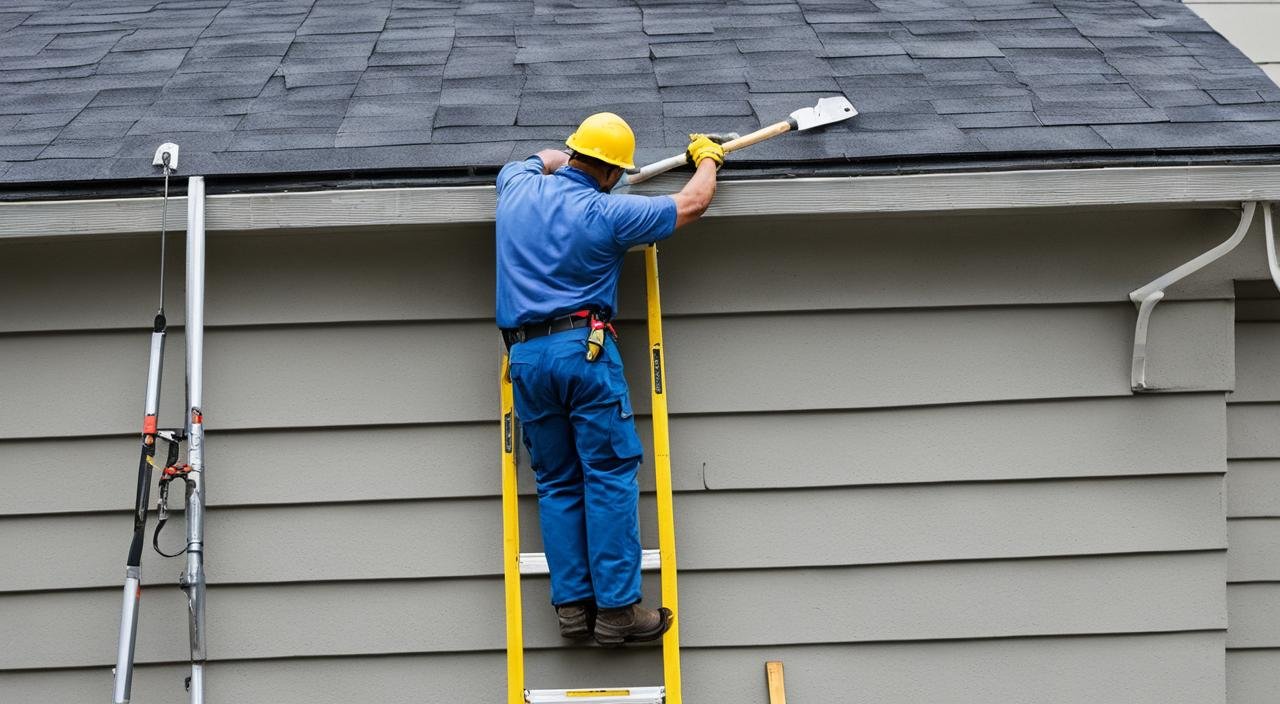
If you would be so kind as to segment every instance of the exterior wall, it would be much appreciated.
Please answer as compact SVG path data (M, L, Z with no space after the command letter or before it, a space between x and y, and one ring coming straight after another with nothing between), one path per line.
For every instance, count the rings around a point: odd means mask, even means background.
M1212 703L1224 701L1227 560L1222 481L1227 455L1225 394L1235 382L1231 278L1201 276L1178 287L1152 318L1150 379L1176 393L1131 396L1127 377L1134 313L1124 294L1221 240L1236 223L1228 210L1122 211L878 218L717 219L684 231L662 249L688 701L765 701L763 661L783 659L795 701ZM494 702L503 696L503 624L496 430L498 348L493 328L490 230L478 227L210 236L207 326L209 702ZM154 303L154 238L0 241L0 565L0 701L83 702L107 696L119 614L119 585L128 532L149 321ZM562 648L546 607L546 580L526 581L530 687L659 683L657 651ZM187 648L177 563L146 555L136 701L178 700ZM171 339L162 423L181 417L181 332ZM643 315L639 256L629 262L623 312ZM622 324L626 359L644 359L644 324L635 316ZM648 411L644 364L630 365L637 413ZM532 503L525 504L525 550L539 549ZM643 501L647 545L655 544L651 500ZM174 284L169 310L181 312L180 287Z
M1229 552L1228 557L1228 600L1230 620L1227 655L1228 701L1236 704L1272 702L1280 685L1280 592L1280 468L1280 441L1275 430L1280 419L1280 366L1275 352L1280 341L1280 301L1270 280L1241 283L1237 314L1238 387L1229 398L1228 415L1229 438L1228 507Z
M1280 28L1280 0L1193 0L1186 3L1218 32L1264 69L1276 83L1280 83L1280 42L1275 41Z

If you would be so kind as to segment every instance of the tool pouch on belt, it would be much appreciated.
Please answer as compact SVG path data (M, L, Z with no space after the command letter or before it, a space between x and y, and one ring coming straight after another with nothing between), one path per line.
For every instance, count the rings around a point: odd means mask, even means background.
M586 358L588 362L595 362L600 356L604 348L606 332L616 340L617 336L611 324L593 314L590 318L590 324L587 342Z

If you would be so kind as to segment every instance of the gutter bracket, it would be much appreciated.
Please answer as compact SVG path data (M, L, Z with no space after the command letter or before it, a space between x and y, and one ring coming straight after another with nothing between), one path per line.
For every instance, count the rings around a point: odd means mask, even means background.
M1148 385L1146 378L1147 356L1147 338L1150 318L1156 304L1164 298L1166 288L1219 259L1237 247L1244 238L1252 221L1257 202L1243 202L1240 222L1235 231L1226 241L1130 293L1128 298L1139 308L1135 331L1131 369L1131 390L1136 393L1149 392L1158 390ZM1277 269L1273 267L1273 276L1277 276ZM1276 284L1280 288L1280 277Z

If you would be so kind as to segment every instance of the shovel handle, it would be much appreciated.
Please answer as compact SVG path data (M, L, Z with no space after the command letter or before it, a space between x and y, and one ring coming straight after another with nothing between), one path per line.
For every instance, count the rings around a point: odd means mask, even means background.
M733 140L723 143L722 148L727 153L747 147L780 135L794 129L793 123L789 120L775 123ZM627 174L626 179L626 184L637 184L648 180L660 174L687 164L687 153L682 153L645 166L636 172Z
M721 145L726 153L744 148L786 133L794 128L791 121L782 121L765 127L758 130L725 143Z
M687 164L687 153L682 153L663 160L646 165L637 172L626 174L626 183L631 184L639 183L650 179L660 174Z

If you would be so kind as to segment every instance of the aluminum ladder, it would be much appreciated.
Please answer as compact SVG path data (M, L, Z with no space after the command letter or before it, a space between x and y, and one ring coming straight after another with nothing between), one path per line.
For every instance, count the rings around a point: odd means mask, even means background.
M682 704L675 532L674 526L664 354L656 245L645 246L650 379L654 444L653 463L656 476L656 493L659 528L659 547L655 550L643 550L642 569L660 568L662 604L673 612L672 625L662 639L664 681L661 686L578 689L526 689L525 682L521 575L547 574L547 561L544 553L520 553L519 548L519 515L517 497L517 458L519 445L511 384L507 375L508 359L504 354L500 376L501 396L501 420L503 535L507 661L507 704Z

